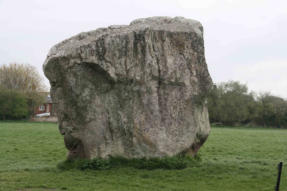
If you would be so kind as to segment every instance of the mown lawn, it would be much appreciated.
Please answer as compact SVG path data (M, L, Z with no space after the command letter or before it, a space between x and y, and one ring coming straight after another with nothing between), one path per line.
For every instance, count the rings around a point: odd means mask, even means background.
M7 191L11 190L24 191L57 191L61 190L82 191L88 191L92 190L103 191L145 191L155 191L159 190L170 191L255 191L273 191L276 182L277 164L281 161L286 162L286 167L283 167L281 190L287 190L287 130L251 128L213 128L208 140L199 152L202 160L198 165L181 170L141 170L127 167L115 169L98 171L82 171L76 170L62 171L57 169L56 166L59 162L64 160L66 153L62 137L58 132L57 125L52 123L7 122L0 122L0 190Z

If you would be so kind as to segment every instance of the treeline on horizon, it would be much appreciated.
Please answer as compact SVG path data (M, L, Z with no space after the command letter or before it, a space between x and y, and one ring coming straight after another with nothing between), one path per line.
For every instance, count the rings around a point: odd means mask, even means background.
M242 126L240 125L253 126L273 127L278 128L287 128L287 101L283 98L266 93L256 94L258 93L250 92L249 93L247 85L241 83L237 81L227 81L229 82L224 82L214 85L208 97L208 104L209 116L211 124L215 125L234 126Z

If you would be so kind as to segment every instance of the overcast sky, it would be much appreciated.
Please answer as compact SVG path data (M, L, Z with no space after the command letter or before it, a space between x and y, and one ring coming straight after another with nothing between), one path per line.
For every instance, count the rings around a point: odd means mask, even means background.
M258 92L267 92L287 98L287 0L281 0L156 0L49 0L0 0L0 65L12 62L27 63L36 66L43 77L42 65L50 48L57 43L80 32L93 30L99 27L105 27L115 24L129 24L133 19L154 16L181 16L198 20L203 24L204 30L206 58L210 74L215 83L230 80L237 80L248 85L251 90Z

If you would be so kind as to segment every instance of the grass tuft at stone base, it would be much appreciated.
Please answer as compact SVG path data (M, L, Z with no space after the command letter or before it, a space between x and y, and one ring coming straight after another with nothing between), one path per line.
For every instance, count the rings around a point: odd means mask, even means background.
M63 170L77 169L84 170L105 170L114 168L127 167L132 167L138 169L146 169L150 170L159 169L169 169L167 170L176 169L184 169L190 165L192 166L197 164L200 160L199 156L193 158L185 156L173 156L175 157L152 158L147 158L129 159L122 157L110 157L107 159L97 158L90 160L83 159L67 160L60 163L56 166L60 169Z

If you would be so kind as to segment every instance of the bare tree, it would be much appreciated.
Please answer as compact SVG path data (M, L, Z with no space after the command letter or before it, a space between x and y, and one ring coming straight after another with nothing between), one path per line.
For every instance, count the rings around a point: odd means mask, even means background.
M34 66L27 64L22 64L12 63L8 65L4 65L0 66L0 86L3 88L10 90L14 90L19 91L24 93L33 92L40 92L44 91L45 88L42 77L39 74Z
M43 92L46 90L43 79L38 72L34 66L27 64L9 63L11 64L0 66L0 90L6 90L4 91L10 90L14 92L18 92L22 94L26 97L29 108L29 112L32 116L34 108L34 107L44 102L44 96Z

